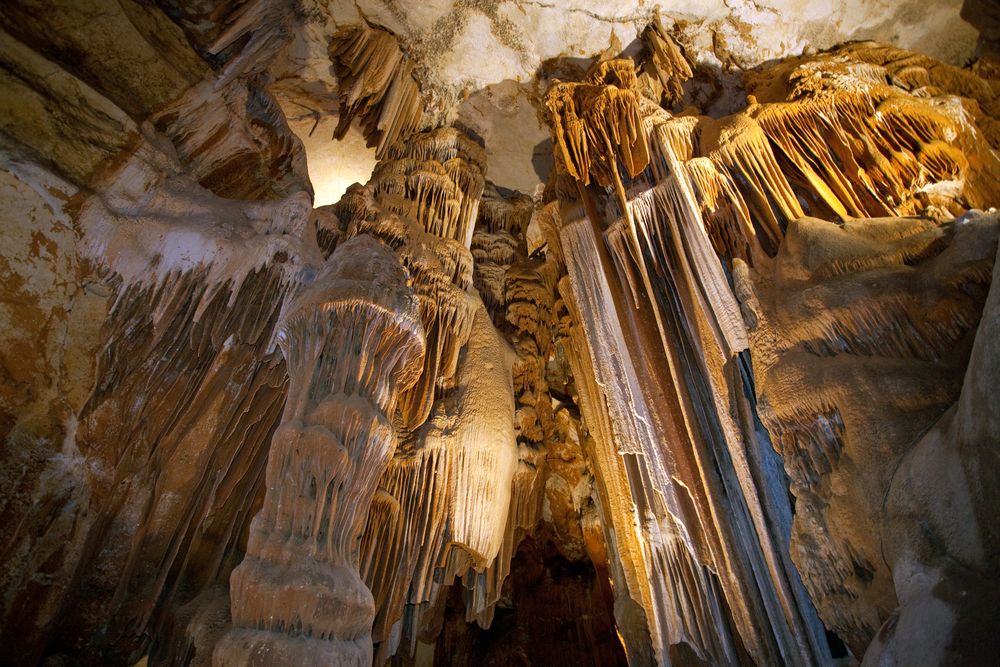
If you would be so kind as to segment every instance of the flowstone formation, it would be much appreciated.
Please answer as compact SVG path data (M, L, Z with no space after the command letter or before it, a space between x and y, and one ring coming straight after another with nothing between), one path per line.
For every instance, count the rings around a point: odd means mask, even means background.
M632 533L637 550L617 549L626 573L646 580L625 590L644 606L645 620L660 656L683 645L710 663L731 663L738 644L759 664L820 662L828 649L812 605L822 620L860 657L896 604L880 509L898 460L956 397L996 250L996 217L959 212L988 205L998 192L998 162L989 140L993 94L987 82L907 53L869 44L788 63L767 77L750 78L748 89L756 94L745 111L722 119L670 114L650 101L664 92L629 60L596 64L581 83L557 83L546 96L558 161L552 214L568 279L560 288L580 333L578 380L591 373L590 396L581 401L586 422L609 424L605 437L616 446L627 509L644 508L645 522L620 521L616 539ZM703 578L664 576L658 549L706 568ZM768 432L788 473L794 507L776 486ZM657 591L682 589L668 599L691 601L693 610L658 601ZM931 218L851 219L918 213ZM751 621L764 613L769 621L764 632ZM766 298L748 284L766 283ZM792 542L785 531L794 510Z
M379 474L394 450L395 436L391 421L400 392L416 382L426 341L418 318L416 299L406 285L406 272L387 248L363 236L343 244L329 259L327 268L292 301L277 331L290 380L282 423L275 432L267 466L265 503L251 525L246 556L230 579L233 629L216 648L214 664L368 664L372 661L370 632L375 606L359 575L356 546Z
M796 508L792 552L825 619L859 655L897 604L891 563L885 558L900 538L882 530L886 499L899 471L884 461L899 461L957 398L996 255L998 230L996 216L969 213L946 223L919 218L858 219L836 226L809 217L792 222L777 257L750 270L744 265L738 267L736 281L749 316L759 412L786 464Z
M347 234L370 233L394 247L409 270L422 305L421 317L429 339L421 379L402 400L397 422L403 435L400 449L383 473L361 545L366 580L372 585L379 608L374 631L381 662L395 654L403 635L415 640L421 610L438 598L442 582L435 574L445 568L445 587L466 570L484 570L498 558L516 458L511 381L513 354L495 330L481 301L471 288L473 260L469 247L484 183L482 148L452 128L417 136L390 151L390 156L379 164L367 186L352 188L335 209Z
M951 1L915 13L905 4L847 2L837 13L789 0L717 3L674 10L665 3L400 2L12 2L0 14L0 468L0 664L72 665L993 665L997 652L998 493L998 283L1000 104L997 25L987 0L966 2L962 12L980 31L979 44ZM320 207L321 162L343 186ZM920 45L949 64L901 47Z

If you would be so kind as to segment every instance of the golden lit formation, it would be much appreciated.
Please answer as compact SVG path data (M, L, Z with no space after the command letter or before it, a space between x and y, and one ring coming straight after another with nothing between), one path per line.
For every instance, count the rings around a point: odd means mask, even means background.
M934 3L709 0L694 8L660 2L311 0L183 3L170 0L9 1L0 10L0 515L0 665L426 665L929 666L997 664L1000 545L1000 270L1000 13L995 0Z

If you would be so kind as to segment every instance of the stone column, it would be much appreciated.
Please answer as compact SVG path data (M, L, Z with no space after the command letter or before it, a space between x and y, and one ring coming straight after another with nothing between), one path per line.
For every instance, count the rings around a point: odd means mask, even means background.
M359 236L337 248L321 273L291 304L279 328L279 343L286 358L290 383L282 422L274 435L266 473L266 494L263 507L252 522L245 560L233 571L230 588L233 626L214 651L214 665L372 665L373 596L358 575L358 543L380 474L397 446L392 420L399 392L415 383L422 367L426 341L406 272L390 249L368 236Z

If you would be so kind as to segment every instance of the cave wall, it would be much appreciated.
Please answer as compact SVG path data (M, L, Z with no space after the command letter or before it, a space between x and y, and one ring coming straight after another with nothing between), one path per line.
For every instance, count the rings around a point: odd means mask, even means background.
M653 71L668 69L666 78L615 59L597 63L580 82L555 84L546 97L557 154L554 188L560 252L568 275L561 292L582 335L580 373L594 375L583 412L589 424L602 423L624 464L632 510L664 501L662 515L682 528L641 527L638 543L648 549L623 567L647 572L652 592L680 586L700 610L676 609L626 589L643 607L655 650L684 645L712 663L730 663L744 649L755 663L823 661L827 646L812 610L860 658L883 624L894 627L896 571L883 555L898 535L884 532L885 503L897 465L956 398L996 253L996 218L985 209L997 191L992 85L921 57L873 44L851 45L833 53L794 59L747 83L753 94L745 111L723 118L671 115L649 101L675 95L664 83L691 75L670 49L651 41ZM712 605L714 591L696 578L671 576L659 583L656 549L674 542L707 566L722 602ZM767 464L771 442L781 455L789 482L776 481ZM614 531L619 542L636 528L621 520ZM776 611L763 631L745 620L760 617ZM790 549L795 567L776 568L779 556ZM685 477L682 456L693 457L694 478ZM956 536L937 543L939 553L963 541ZM963 526L981 525L969 509L962 513ZM671 442L668 456L655 450L658 442ZM716 632L707 634L697 623L714 623ZM789 483L791 505L780 493ZM981 121L958 109L965 104ZM670 412L672 391L680 404Z
M11 529L2 544L0 661L12 664L190 664L342 660L350 664L828 664L840 640L865 664L990 664L995 565L993 444L997 226L1000 171L996 69L986 56L965 69L869 41L789 58L746 73L722 107L704 98L705 53L696 51L691 24L640 13L622 22L641 39L624 51L617 35L593 62L548 62L519 102L490 100L552 138L549 182L528 196L488 183L505 135L492 129L483 147L457 108L460 74L412 17L359 25L347 10L266 3L199 5L97 1L82 3L12 3L0 12L0 247L4 336L0 352L0 514ZM302 117L291 127L284 117L292 107L339 117L335 134L359 133L379 158L373 173L332 206L314 208ZM454 34L476 27L478 14L461 10ZM497 13L489 34L514 35ZM988 55L992 28L984 21L980 51ZM700 100L715 116L680 107ZM545 49L517 60L528 68Z

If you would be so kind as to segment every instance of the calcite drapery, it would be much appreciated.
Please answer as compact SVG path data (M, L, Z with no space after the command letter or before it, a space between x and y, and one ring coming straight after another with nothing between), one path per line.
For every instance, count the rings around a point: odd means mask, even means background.
M640 103L644 116L637 138L622 134L622 139L646 148L624 151L651 155L649 175L660 182L647 192L626 198L625 184L617 185L606 217L622 219L607 226L589 190L580 189L585 218L569 202L563 203L557 241L570 277L561 292L570 307L580 359L573 368L590 380L580 383L584 416L596 436L609 535L620 560L619 598L631 598L643 611L645 620L620 618L619 625L647 625L659 661L684 650L720 662L733 662L741 644L756 661L810 664L825 655L825 640L790 563L781 557L780 508L767 493L768 460L746 450L735 416L747 412L737 356L747 345L738 308L713 248L731 248L738 253L752 253L753 232L736 191L710 164L687 168L695 147L691 135L698 121L688 118L674 120L654 106ZM598 103L580 117L591 123L619 126L616 115L605 119ZM719 242L711 242L702 212L719 215ZM630 84L638 100L637 80L625 74L617 78ZM767 617L769 628L759 631L753 619ZM601 136L601 130L585 130L585 136ZM618 64L604 71L620 71L625 65ZM626 172L640 174L626 162Z
M85 0L9 0L0 11L0 216L0 441L0 524L13 527L0 543L0 663L205 664L230 620L230 579L265 496L268 450L288 393L287 366L274 332L300 286L321 266L307 224L319 216L325 251L367 232L391 247L409 272L429 346L419 381L391 417L405 440L378 481L360 548L360 571L374 593L376 659L470 661L499 656L567 664L624 659L616 649L586 653L554 639L560 629L579 646L615 648L611 604L632 664L660 660L823 661L822 633L787 553L792 550L827 626L845 640L872 663L990 659L967 648L988 648L996 553L991 417L992 319L981 324L971 369L964 362L989 280L990 221L964 210L997 204L998 89L986 59L960 70L888 47L862 43L769 65L745 78L747 109L725 120L660 112L703 99L704 86L723 92L710 109L743 104L734 70L717 74L687 61L700 29L724 64L745 60L716 20L699 28L615 21L614 32L643 32L649 53L632 44L641 74L627 61L603 65L571 94L565 121L592 183L558 176L542 196L562 200L530 215L538 201L491 191L476 214L483 173L480 148L446 129L391 146L423 122L421 96L438 117L472 118L458 96L502 106L530 87L518 83L474 90L498 71L531 73L543 55L525 29L542 16L565 16L570 28L599 20L564 3L455 2L455 15L441 18L438 3ZM312 213L302 148L282 118L292 103L308 101L324 124L342 95L341 132L356 118L386 159L369 185L336 208ZM324 429L351 409L342 401L309 412L277 435L273 465L281 473L293 442L321 479L343 450L323 445ZM363 637L320 639L286 610L307 596L291 587L276 594L282 647L366 650ZM274 544L254 534L254 552L242 572L236 635L269 635L247 616L269 593L249 580ZM488 115L473 128L487 139L490 157L539 140ZM503 34L521 66L455 54ZM306 517L292 483L274 496L299 528ZM955 398L963 371L968 392L915 446L910 443ZM749 353L729 285L734 277L751 332ZM357 579L335 568L334 597L356 589ZM577 63L546 63L536 80L571 71ZM534 609L554 633L522 632ZM866 404L842 384L846 374L871 398ZM568 43L548 32L544 50Z
M325 271L294 300L280 325L279 338L291 381L282 423L276 431L268 461L264 506L252 523L245 561L233 572L231 583L233 629L218 643L214 664L317 664L368 665L371 661L370 629L374 614L373 598L358 575L358 540L383 467L395 448L395 433L391 420L400 390L414 384L420 371L425 342L415 299L406 284L408 275L388 248L364 235L341 245L329 259Z
M373 632L381 662L395 654L404 637L414 643L423 625L422 614L443 605L447 588L460 576L465 576L470 617L480 617L487 626L503 575L513 555L506 528L517 459L515 441L512 379L513 353L491 322L492 318L473 290L473 259L469 249L484 184L482 147L454 128L441 128L392 147L366 186L351 189L336 209L349 234L371 233L393 247L412 276L427 337L427 351L420 380L400 398L398 420L405 439L383 475L362 542L363 573L373 588L378 609Z
M273 331L283 302L297 283L299 269L316 257L303 237L312 207L287 159L296 140L272 119L257 136L275 141L243 142L246 108L224 106L222 99L253 97L266 108L266 94L241 80L201 111L225 117L207 146L203 135L172 146L168 135L186 134L170 119L159 128L131 119L110 101L117 96L88 86L70 74L81 62L59 66L11 39L0 40L13 54L26 83L40 67L47 83L17 86L9 102L29 93L44 108L59 109L59 116L26 117L24 126L5 125L4 149L22 157L60 145L76 157L60 161L60 171L81 186L73 211L67 253L77 257L81 270L61 276L60 282L80 293L60 308L89 321L66 332L67 339L91 337L92 353L80 356L72 400L59 399L66 421L59 433L36 434L32 441L46 445L19 452L17 488L35 486L33 507L7 538L3 587L8 591L2 625L5 662L32 662L44 655L72 655L95 664L125 662L140 650L162 660L193 653L194 643L210 642L196 659L207 662L214 633L227 621L229 596L223 585L241 552L247 520L253 511L268 443L282 409L286 384L284 363L273 350ZM217 196L259 193L253 150L276 157L291 192L263 177L273 201L241 201ZM206 190L197 182L228 161L227 151L244 152L238 162L249 168L236 189L209 177ZM194 599L222 618L186 633ZM116 57L84 38L87 67L100 70ZM127 17L110 11L102 16L128 36ZM16 583L34 580L40 567L47 572L43 589ZM88 146L84 151L55 139L60 133ZM60 519L33 524L41 513ZM51 205L55 211L69 202L68 195Z
M614 447L613 454L622 457L616 470L609 465L601 474L624 475L637 524L646 540L629 534L627 521L610 521L618 530L617 545L621 555L627 543L633 550L631 566L641 568L646 590L639 586L624 586L649 612L650 632L663 633L652 640L663 662L669 646L687 643L725 663L737 662L735 645L727 629L713 575L698 564L696 554L702 548L691 533L686 490L672 480L663 460L650 450L658 440L653 414L638 379L640 374L629 352L622 328L616 319L597 315L614 311L615 303L604 272L583 269L601 265L589 220L577 220L563 227L560 234L569 273L568 289L563 293L582 325L593 376L582 393L585 419L594 425L599 446ZM606 405L606 416L598 412Z
M806 211L842 220L854 215L927 213L939 219L989 201L998 190L999 163L974 121L992 122L970 99L992 97L967 74L938 71L924 77L896 63L908 55L858 46L867 56L822 56L793 63L776 78L786 86L759 87L745 112L721 119L679 117L640 101L643 131L637 138L606 97L622 98L621 87L632 87L636 100L645 81L630 76L621 61L597 67L579 86L587 95L571 94L573 84L558 84L549 94L550 121L564 172L557 171L554 191L561 203L558 239L547 245L565 258L569 279L562 290L579 343L574 371L593 380L580 383L584 417L601 439L615 442L620 453L603 459L603 499L627 586L618 586L642 606L660 658L684 641L702 658L727 661L726 646L674 619L685 615L656 605L652 596L662 589L649 556L629 546L629 517L614 514L656 505L643 498L661 497L684 530L657 536L646 526L638 544L667 544L686 533L689 550L719 581L723 611L704 604L695 617L728 617L754 661L808 664L827 659L826 639L787 552L792 510L776 477L778 464L763 429L756 422L746 336L728 275L737 260L770 267L768 256L800 246L815 254L836 247L827 269L836 273L868 267L862 248L797 241ZM896 337L906 350L931 347L917 354L944 355L975 321L976 303L953 293L928 322L878 336L853 336L853 326L895 331L891 313L906 305L884 302L890 312L862 313L859 299L812 326L817 340L833 336L835 343L807 343L816 355L884 354ZM852 604L823 604L829 590L865 588L873 570L861 556L846 565L818 566L797 542L796 561L825 621L861 655L875 628L861 617L883 620L893 602L856 601L865 611L839 618ZM805 468L813 480L827 475L836 454L783 451L792 480ZM941 250L928 222L916 249L883 252L908 266ZM839 416L821 411L809 428L839 442L845 428ZM983 268L964 251L955 251L963 258L961 286L982 279ZM585 186L591 150L596 150L600 185L614 185L613 192ZM622 437L634 430L616 406L641 404L638 437ZM765 346L753 348L755 376L764 383L770 357ZM777 442L796 439L770 420L766 402L760 412ZM796 525L815 509L804 492L797 502ZM824 541L828 531L816 523L795 533ZM645 137L650 167L642 174L635 161ZM890 72L898 72L911 82L934 80L941 89L896 82ZM683 584L687 599L711 599L690 581ZM805 382L778 404L803 401ZM868 499L884 496L885 485L859 492ZM888 222L867 221L851 227L878 230ZM606 278L595 285L588 275L596 265ZM752 621L764 615L770 622L762 634ZM878 432L871 426L853 426L855 433ZM922 399L943 398L938 387ZM925 403L903 398L911 408ZM608 424L603 436L593 425ZM670 369L657 375L646 368Z
M395 144L405 140L418 129L422 120L423 106L420 91L413 77L413 63L401 50L396 37L385 30L361 25L342 29L332 39L330 56L340 81L339 97L341 106L340 119L335 132L335 138L343 138L355 118L360 118L368 145L376 147L376 155L380 158L385 157L389 148Z

